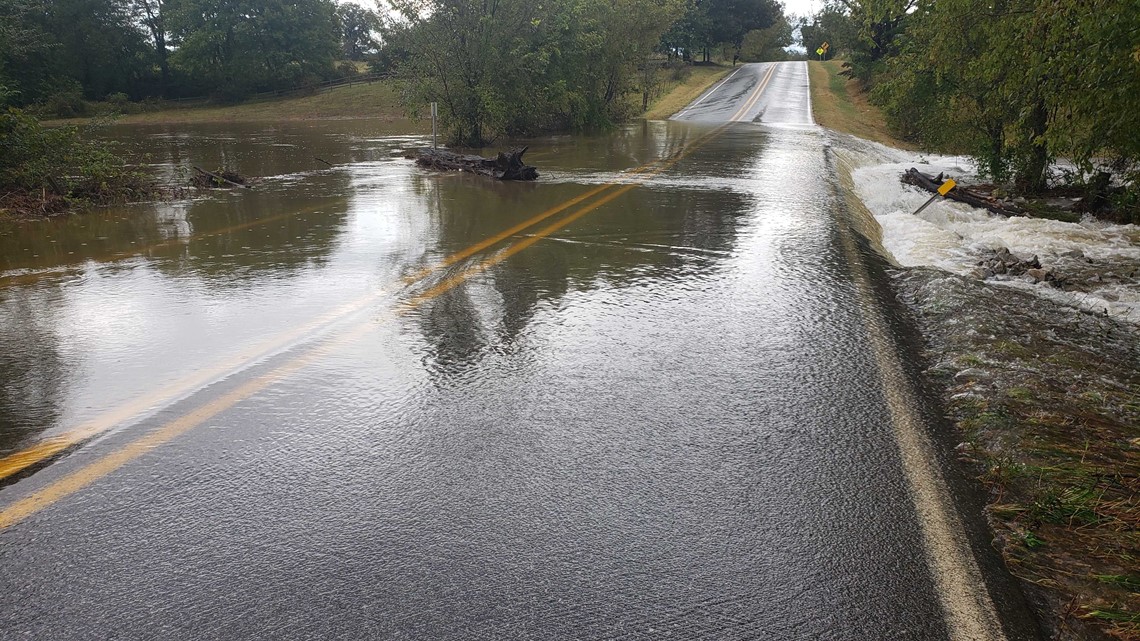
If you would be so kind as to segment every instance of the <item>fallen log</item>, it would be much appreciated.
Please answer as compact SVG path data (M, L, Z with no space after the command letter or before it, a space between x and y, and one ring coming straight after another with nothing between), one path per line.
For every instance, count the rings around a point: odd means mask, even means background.
M192 182L194 186L210 188L228 185L241 188L252 188L246 182L244 178L235 173L229 172L224 172L218 174L207 171L197 166L191 166L198 174Z
M475 155L466 155L438 149L422 149L417 151L414 157L416 164L422 167L450 171L464 171L493 177L500 180L520 180L524 181L535 180L539 175L537 169L522 162L522 156L528 150L526 146L499 153L494 159Z
M1002 216L1023 216L1024 212L1013 204L970 191L960 186L956 186L946 194L946 198L984 209ZM900 177L903 183L916 186L932 193L938 193L939 186L944 182L942 174L931 176L919 171L915 168L910 168Z

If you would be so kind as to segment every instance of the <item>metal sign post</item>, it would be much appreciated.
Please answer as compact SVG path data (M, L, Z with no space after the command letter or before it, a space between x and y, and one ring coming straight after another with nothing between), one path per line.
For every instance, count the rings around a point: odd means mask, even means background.
M917 215L940 197L944 198L957 184L953 179L948 179L938 188L938 192L929 199L920 207L911 215Z
M432 102L431 105L432 131L433 149L437 148L437 123L438 109L437 102Z

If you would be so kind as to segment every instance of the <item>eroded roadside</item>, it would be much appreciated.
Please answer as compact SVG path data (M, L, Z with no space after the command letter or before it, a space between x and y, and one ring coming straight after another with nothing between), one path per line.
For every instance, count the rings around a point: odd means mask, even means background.
M958 444L954 452L965 474L976 479L987 495L985 514L997 549L1010 572L1018 578L1051 639L1140 639L1140 329L1128 307L1120 314L1070 295L1058 296L1052 283L1029 284L1021 280L977 273L974 264L1000 248L987 245L991 237L971 236L960 224L985 225L985 221L961 219L955 211L938 214L950 220L910 220L897 209L900 199L869 196L866 182L874 176L858 167L898 161L886 147L868 151L865 142L831 134L840 177L853 210L854 226L895 265L890 283L923 336L922 368L931 389L937 390L952 433L942 440ZM1079 277L1062 259L1063 246L1041 253L1071 279ZM936 223L951 232L941 236L924 227ZM933 239L926 254L918 251L925 239ZM1034 234L1022 234L1023 242L1032 242Z
M1058 639L1140 638L1140 447L1140 353L1134 328L1116 319L1071 309L1023 292L1002 289L936 269L912 268L897 270L892 281L902 302L910 309L925 340L925 373L941 392L943 405L956 430L957 456L988 490L987 519L994 533L994 543L1010 571L1022 581L1046 628Z

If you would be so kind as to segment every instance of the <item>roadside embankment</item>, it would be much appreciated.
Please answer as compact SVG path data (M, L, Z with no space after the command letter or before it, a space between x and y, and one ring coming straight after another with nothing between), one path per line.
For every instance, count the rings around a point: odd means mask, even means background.
M352 119L372 119L389 123L394 133L422 133L430 130L430 121L415 121L406 117L395 83L387 80L376 81L334 88L307 96L259 100L233 105L178 106L170 103L158 110L119 116L115 122L126 124L182 124L212 122L253 122ZM54 121L54 123L73 121Z
M944 170L965 181L978 180L969 158L907 152L842 134L829 134L857 227L897 267L891 283L924 337L923 368L955 432L947 439L959 444L953 454L988 493L987 517L995 545L1010 572L1018 578L1052 639L1140 639L1140 227L1082 218L1070 220L998 216L958 203L938 201L916 216L912 214L930 195L900 182L901 172L914 165L933 175ZM831 84L821 88L817 80L827 67L813 62L813 97L820 123L837 123L845 134L876 129L879 123L871 112L858 112L855 101L845 103L834 75L822 75ZM829 109L840 116L835 121L823 116Z
M912 149L913 146L895 137L887 126L880 110L869 102L858 82L841 75L842 60L808 61L813 117L820 126L900 149Z

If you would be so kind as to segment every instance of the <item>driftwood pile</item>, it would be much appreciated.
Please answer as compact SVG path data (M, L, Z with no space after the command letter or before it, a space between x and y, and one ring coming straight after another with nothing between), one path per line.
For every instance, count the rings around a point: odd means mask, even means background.
M428 168L450 171L464 171L492 177L501 180L515 180L528 181L537 179L539 175L537 169L522 162L522 156L528 150L526 146L499 153L495 158L487 158L475 155L466 155L438 149L421 149L408 158L414 158L417 165Z
M1025 215L1021 209L1011 203L971 191L957 185L946 194L946 198L968 204L974 207L985 209L993 213L1004 216L1021 216ZM931 176L919 171L915 168L910 168L901 177L902 182L919 187L932 193L937 193L939 187L944 181L944 175L941 173L936 176Z

